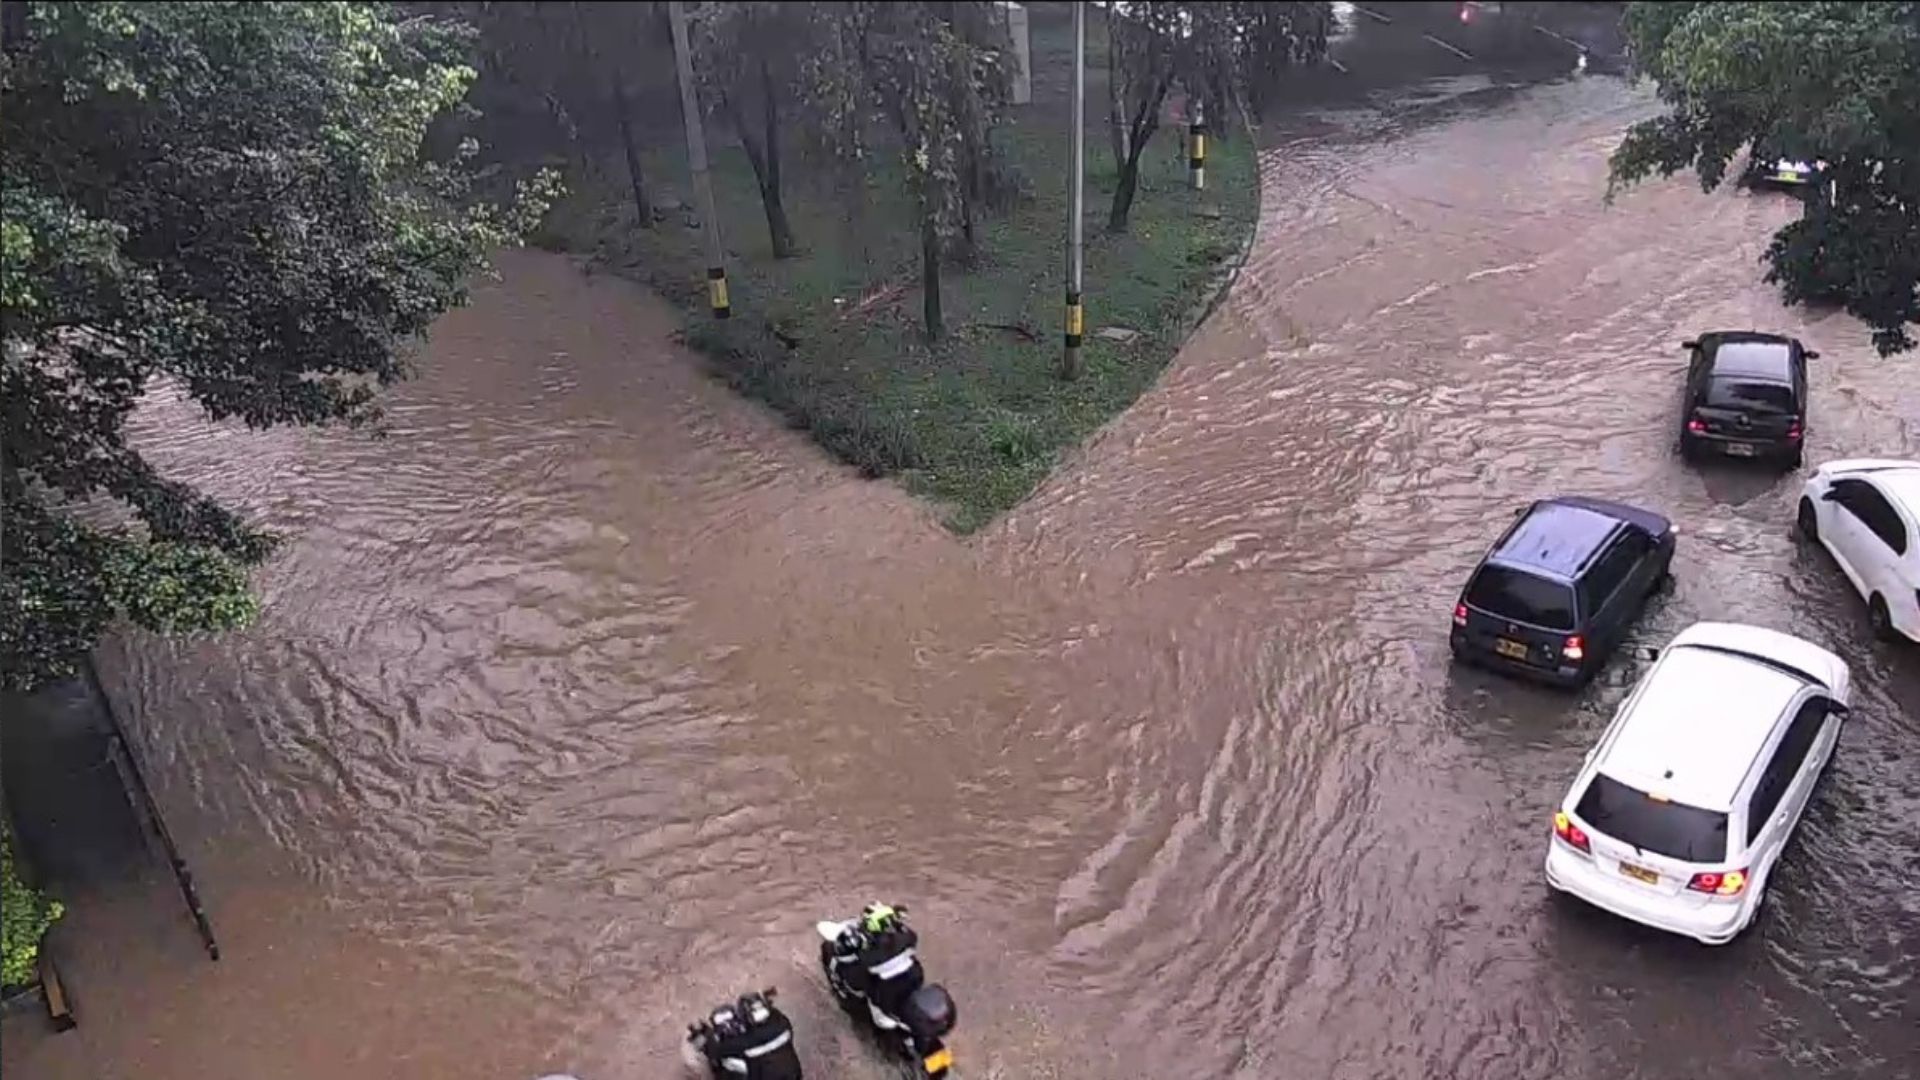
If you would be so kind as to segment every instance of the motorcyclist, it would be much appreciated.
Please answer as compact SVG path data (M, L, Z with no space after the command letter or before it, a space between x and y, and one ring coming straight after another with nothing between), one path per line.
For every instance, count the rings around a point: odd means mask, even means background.
M924 983L924 971L916 955L917 933L906 923L904 910L880 901L866 905L858 922L856 941L859 984L872 1006L889 1017L903 1021L907 1019L906 1006L908 999Z
M752 1080L803 1080L802 1066L793 1042L792 1023L771 1003L769 992L744 995L733 1006L723 1006L713 1012L704 1033L696 1029L696 1038L705 1037L701 1048L709 1060L728 1074Z

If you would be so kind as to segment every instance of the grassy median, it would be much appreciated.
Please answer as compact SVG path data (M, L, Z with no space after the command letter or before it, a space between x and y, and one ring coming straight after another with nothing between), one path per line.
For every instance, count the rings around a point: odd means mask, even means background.
M1116 176L1104 125L1104 42L1094 35L1088 49L1085 371L1074 383L1058 380L1065 262L1068 90L1072 44L1066 19L1036 6L1033 25L1034 98L994 131L994 144L1020 179L1021 197L979 222L976 263L946 268L943 293L948 336L930 347L920 337L918 237L899 171L869 170L864 200L852 199L826 166L790 155L785 201L803 253L789 260L772 260L765 222L747 159L724 132L713 132L715 192L728 250L733 319L715 324L706 312L700 232L690 210L683 148L658 139L648 161L657 198L667 204L652 229L637 229L624 174L615 166L603 182L583 182L547 223L547 243L592 256L615 272L647 282L688 311L688 341L707 353L718 377L774 408L832 452L872 476L891 476L937 504L947 525L962 534L978 529L1028 495L1066 451L1136 400L1170 361L1255 225L1259 185L1252 141L1243 130L1208 142L1208 191L1189 190L1180 132L1163 127L1146 153L1129 233L1109 234L1104 226ZM1139 332L1126 344L1094 336L1106 326Z

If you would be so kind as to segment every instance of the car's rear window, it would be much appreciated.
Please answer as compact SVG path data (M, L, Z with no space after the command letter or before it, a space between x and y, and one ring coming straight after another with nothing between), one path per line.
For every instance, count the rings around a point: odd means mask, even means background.
M1656 800L1644 792L1598 772L1575 808L1578 816L1600 833L1639 849L1694 863L1716 863L1727 858L1727 814L1678 803Z
M1725 377L1711 379L1707 387L1705 404L1710 407L1733 409L1756 413L1777 414L1792 414L1795 407L1791 388L1785 384L1748 381Z
M1511 568L1494 565L1483 566L1469 587L1465 600L1469 605L1500 617L1556 630L1574 629L1574 594L1571 586Z

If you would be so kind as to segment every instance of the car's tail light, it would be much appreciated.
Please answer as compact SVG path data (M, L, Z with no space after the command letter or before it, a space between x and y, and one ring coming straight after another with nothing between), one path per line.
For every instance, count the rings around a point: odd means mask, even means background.
M1802 438L1803 432L1802 422L1796 419L1790 422L1788 429L1786 433L1786 438L1790 440L1798 440Z
M1464 601L1456 604L1453 614L1453 621L1454 625L1464 627L1468 621L1468 609Z
M1743 891L1747 882L1747 872L1743 868L1721 872L1703 872L1694 874L1688 883L1688 890L1720 896L1737 896Z
M1585 654L1583 637L1579 635L1570 635L1566 639L1562 649L1562 654L1566 659L1575 660L1583 660Z
M1553 822L1555 835L1570 846L1584 853L1591 854L1590 841L1586 833L1571 821L1570 816L1563 811L1554 813Z
M1697 417L1691 417L1687 422L1687 432L1694 434L1705 434L1708 429L1705 421Z

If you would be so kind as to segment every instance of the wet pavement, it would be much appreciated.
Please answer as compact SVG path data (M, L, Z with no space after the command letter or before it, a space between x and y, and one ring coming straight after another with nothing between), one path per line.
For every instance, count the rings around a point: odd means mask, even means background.
M761 411L705 379L670 338L672 314L637 288L525 252L439 328L379 441L344 433L211 434L154 417L156 454L182 475L253 508L291 537L263 578L266 615L255 632L203 643L119 642L102 664L205 888L228 958L192 967L195 943L135 948L100 915L88 1026L56 1039L7 1037L6 1066L24 1076L511 1076L564 1066L590 1078L671 1076L681 1024L722 996L777 983L820 1076L887 1076L833 1009L814 969L810 924L879 893L913 906L931 970L959 999L962 1074L974 1077L1896 1077L1920 1075L1914 822L1920 821L1920 653L1875 644L1838 569L1792 541L1796 476L1683 466L1672 446L1684 338L1714 326L1786 330L1819 349L1807 457L1920 456L1920 378L1911 360L1878 361L1861 326L1839 314L1782 309L1756 261L1791 200L1661 181L1602 204L1606 154L1652 95L1543 51L1452 36L1433 6L1369 5L1329 71L1267 120L1260 235L1232 295L1153 390L996 528L962 544L897 489L852 478ZM1539 691L1448 665L1447 614L1462 577L1518 504L1568 490L1660 507L1683 527L1675 591L1655 602L1637 637L1654 645L1698 618L1752 620L1825 643L1853 663L1857 700L1841 747L1751 934L1719 950L1671 940L1549 897L1540 875L1549 812L1641 666L1621 658L1585 693Z

